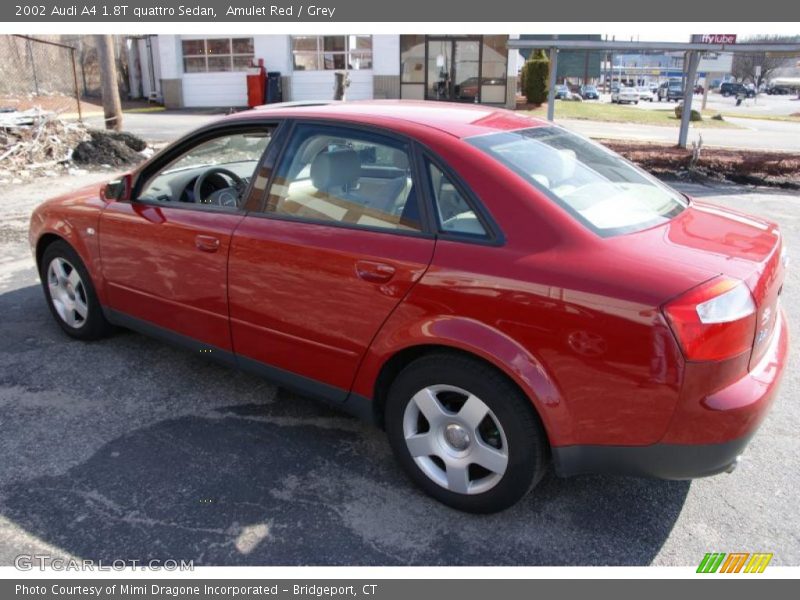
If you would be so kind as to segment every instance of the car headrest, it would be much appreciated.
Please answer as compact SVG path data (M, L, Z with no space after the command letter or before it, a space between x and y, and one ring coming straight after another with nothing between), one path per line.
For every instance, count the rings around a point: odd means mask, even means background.
M559 149L558 154L560 160L559 177L560 182L568 181L574 177L576 172L577 160L575 151L570 149Z
M393 166L399 169L404 170L408 170L409 166L409 162L408 157L406 153L402 151L394 151L393 154Z
M344 149L319 153L311 163L310 173L312 184L319 190L328 190L332 188L348 186L354 183L361 177L361 164L357 151L350 149Z

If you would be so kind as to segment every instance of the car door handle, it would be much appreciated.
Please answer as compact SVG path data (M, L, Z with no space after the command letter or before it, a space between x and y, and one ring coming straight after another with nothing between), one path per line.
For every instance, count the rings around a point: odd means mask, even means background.
M370 283L383 283L387 282L394 276L396 269L391 265L385 263L362 260L356 262L356 272L359 278Z
M220 244L220 240L212 236L204 235L197 235L195 238L195 243L197 248L202 251L209 252L216 252L219 248Z

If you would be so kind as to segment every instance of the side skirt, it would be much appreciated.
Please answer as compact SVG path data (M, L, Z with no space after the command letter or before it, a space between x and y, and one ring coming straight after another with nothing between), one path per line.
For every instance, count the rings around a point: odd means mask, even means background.
M215 347L191 337L180 334L165 328L107 307L102 307L106 318L112 324L129 329L178 347L192 351L202 356L229 367L239 369L271 381L279 386L320 401L369 423L375 424L373 405L370 399L337 387L328 385L312 379Z

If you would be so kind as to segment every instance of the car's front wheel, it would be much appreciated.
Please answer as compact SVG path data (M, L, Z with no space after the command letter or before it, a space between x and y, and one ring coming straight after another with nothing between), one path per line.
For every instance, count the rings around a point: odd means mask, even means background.
M387 434L395 455L410 478L431 496L452 507L469 512L488 513L505 509L519 501L541 478L546 468L547 446L546 438L538 417L529 400L504 375L485 363L467 356L447 353L438 353L425 356L411 363L396 378L389 391L385 413Z
M112 327L105 318L90 276L85 266L76 251L64 241L58 240L50 244L44 251L40 265L40 276L48 306L56 321L67 334L78 339L89 340L98 339L110 333Z

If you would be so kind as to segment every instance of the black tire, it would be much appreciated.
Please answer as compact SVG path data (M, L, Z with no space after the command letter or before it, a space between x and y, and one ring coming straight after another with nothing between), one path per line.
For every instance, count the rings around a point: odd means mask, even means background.
M65 333L74 338L82 340L96 340L107 336L113 331L113 327L105 318L91 278L83 262L77 253L69 244L62 240L57 240L48 245L43 254L39 268L40 277L46 301L55 320ZM88 308L87 316L81 323L75 326L68 324L59 314L54 304L48 281L48 269L51 263L58 258L67 261L77 272L80 277L82 288L81 296Z
M548 448L547 439L539 418L529 399L501 372L477 359L456 353L442 352L426 355L412 362L394 380L389 390L386 404L385 419L387 435L395 456L408 476L426 493L445 504L459 510L475 513L491 513L503 510L517 503L540 481L547 468ZM404 432L405 411L413 396L426 387L438 385L456 386L480 398L500 424L507 443L508 462L505 471L491 489L475 494L456 493L435 482L420 468L408 449Z

